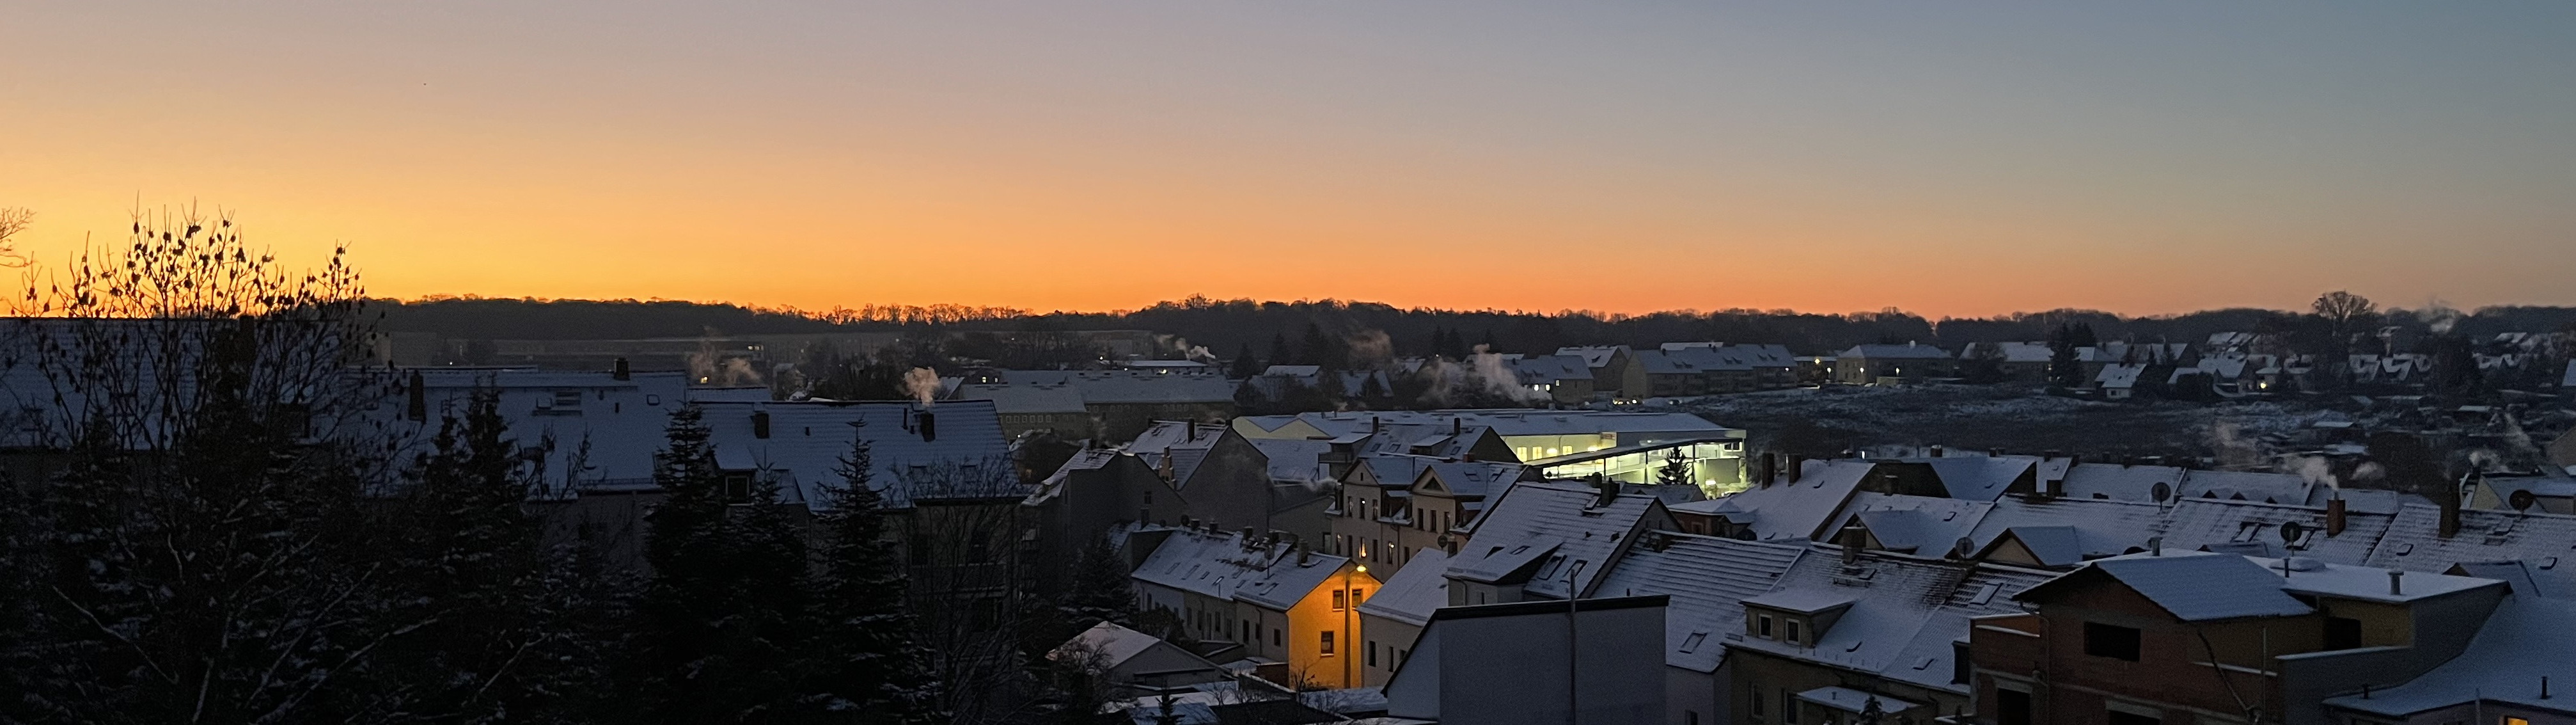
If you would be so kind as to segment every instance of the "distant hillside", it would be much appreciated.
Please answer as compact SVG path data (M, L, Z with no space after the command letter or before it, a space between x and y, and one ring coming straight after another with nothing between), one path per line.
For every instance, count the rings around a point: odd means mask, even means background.
M1310 329L1365 344L1383 332L1393 355L1416 355L1433 350L1435 332L1468 346L1488 342L1501 352L1544 352L1566 345L1607 344L1649 345L1672 340L1783 344L1802 354L1824 354L1861 343L1918 341L1953 348L1971 342L2045 339L2058 324L2088 323L2102 339L2196 341L2216 332L2286 329L2299 321L2292 312L2243 308L2212 310L2174 316L2132 317L2091 310L2059 310L1986 318L1933 320L1900 311L1843 315L1773 310L1653 313L1638 316L1401 308L1376 303L1332 301L1266 302L1196 298L1111 313L1032 313L1009 309L953 307L877 307L816 313L698 302L447 298L385 304L387 330L429 332L448 338L566 340L945 329L950 331L1145 330L1178 336L1225 358L1248 346L1263 354L1281 337L1295 345ZM2576 308L2510 306L2439 314L2393 311L2387 323L2419 331L2446 317L2457 333L2478 337L2509 331L2557 331L2576 325Z

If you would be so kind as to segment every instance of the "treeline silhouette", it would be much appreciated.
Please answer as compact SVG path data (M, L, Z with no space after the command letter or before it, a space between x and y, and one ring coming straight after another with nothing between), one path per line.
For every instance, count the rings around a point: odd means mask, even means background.
M461 297L385 302L384 330L469 339L607 339L887 331L994 331L1145 330L1173 336L1225 358L1246 347L1265 351L1276 339L1301 337L1311 327L1342 335L1384 332L1395 355L1425 355L1452 338L1506 352L1545 352L1565 345L1620 344L1644 346L1673 340L1784 345L1802 354L1826 354L1858 344L1920 342L1954 349L1966 343L2045 340L2060 327L2082 324L2105 340L2198 342L2217 332L2292 330L2309 311L2230 308L2161 316L2129 316L2095 310L2063 309L1979 318L1930 318L1892 308L1877 312L1836 314L1775 310L1674 311L1629 315L1576 311L1548 313L1493 310L1455 310L1333 300L1283 302L1193 297L1134 310L1103 312L1035 312L1006 308L951 306L876 306L823 312L679 301L494 299ZM2498 333L2559 331L2576 324L2576 307L2494 306L2464 312L2434 306L2418 310L2390 310L2379 322L2416 334L2437 328L2474 339Z

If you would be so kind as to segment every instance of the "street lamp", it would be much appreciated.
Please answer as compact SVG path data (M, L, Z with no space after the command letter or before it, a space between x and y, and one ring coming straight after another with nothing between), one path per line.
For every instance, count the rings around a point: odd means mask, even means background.
M1366 565L1354 563L1352 570L1345 573L1343 582L1344 616L1345 621L1340 635L1342 652L1336 653L1346 662L1342 689L1352 688L1353 673L1355 666L1354 662L1357 656L1351 645L1358 644L1358 638L1354 634L1352 623L1358 603L1357 591L1354 585L1356 575L1367 573Z

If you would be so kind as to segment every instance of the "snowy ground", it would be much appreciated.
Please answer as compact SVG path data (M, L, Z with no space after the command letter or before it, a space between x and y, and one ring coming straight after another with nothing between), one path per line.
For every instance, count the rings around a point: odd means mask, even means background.
M2001 449L2015 454L2053 450L2096 456L2161 455L2209 456L2224 443L2254 441L2267 433L2291 433L2319 414L2273 402L2206 404L2170 402L2104 402L2046 395L2035 388L2018 386L1925 385L1897 387L1834 387L1775 391L1676 401L1670 407L1698 414L1722 425L1747 429L1756 448L1824 456L1849 448L1896 455L1903 449L1939 444L1958 450Z

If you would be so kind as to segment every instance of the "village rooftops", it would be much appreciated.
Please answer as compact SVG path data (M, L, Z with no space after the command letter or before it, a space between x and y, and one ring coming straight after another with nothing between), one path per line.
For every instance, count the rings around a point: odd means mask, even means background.
M1303 422L1300 432L1311 429L1327 437L1370 433L1374 425L1487 426L1504 437L1599 434L1676 434L1732 430L1690 413L1511 409L1459 409L1431 411L1345 411L1245 417L1237 420L1265 432L1284 431Z
M998 387L1069 387L1080 391L1086 404L1132 404L1233 403L1234 384L1222 377L1211 373L1162 368L1150 370L1055 371L1041 370L987 371L960 384L952 395L959 399L979 399L991 394Z
M1743 600L1770 591L1809 548L1802 544L1761 543L1658 531L1619 562L1596 590L1596 596L1668 595L1666 664L1699 672L1714 672L1724 660L1726 640L1743 629Z
M1838 548L1812 544L1772 591L1743 601L1744 605L1811 615L1809 634L1797 642L1744 634L1742 619L1733 622L1726 646L1898 680L1934 690L1965 694L1967 684L1951 682L1960 640L1970 635L1972 617L2022 612L2008 596L2048 579L2044 572L1994 564L1959 565L1863 551L1851 564L1842 562Z
M2455 563L2506 560L2538 560L2576 555L2570 547L2576 540L2576 516L2535 512L2465 510L2458 512L2460 525L2454 537L2440 537L2441 509L2434 505L2408 504L2397 514L2386 535L2372 551L2369 566L2427 572L2447 571Z
M1748 525L1759 540L1802 540L1816 537L1859 488L1864 479L1874 470L1874 463L1863 459L1805 460L1795 483L1784 472L1769 485L1758 486L1718 499L1677 505L1684 511L1725 517Z

